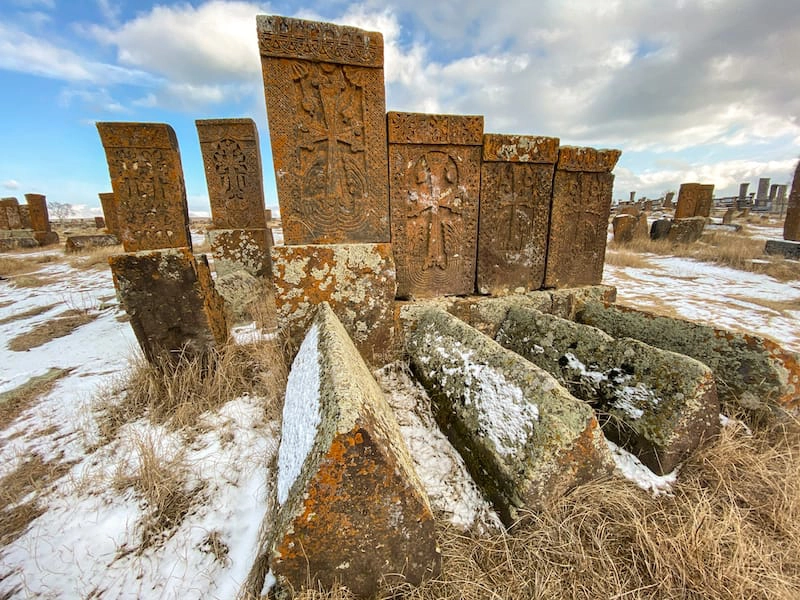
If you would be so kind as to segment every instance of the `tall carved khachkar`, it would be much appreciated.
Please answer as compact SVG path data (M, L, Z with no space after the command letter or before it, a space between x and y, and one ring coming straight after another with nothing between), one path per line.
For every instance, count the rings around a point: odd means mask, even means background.
M392 242L397 270L397 294L400 298L471 294L475 285L481 147L483 132L483 117L389 112L388 119L389 159Z
M783 239L789 241L800 241L800 163L799 161L795 171L789 198L783 232Z
M559 138L487 134L483 137L483 161L481 169L481 182L477 269L477 289L482 294L498 294L513 291L527 291L539 289L544 282L553 176L558 156Z
M31 228L33 231L33 236L41 246L55 244L59 242L59 237L57 233L53 231L49 217L46 198L43 194L29 193L25 195L30 221Z
M676 219L693 217L698 216L709 217L713 203L713 196L714 184L684 183L680 185L675 215Z
M276 16L258 16L257 25L272 149L285 244L389 242L389 221L382 35L354 28Z
M97 127L105 150L113 189L118 204L119 236L126 252L167 248L191 247L189 228L188 208L177 139L173 130L169 125L152 123L98 123Z
M602 278L614 175L611 173L621 153L619 150L598 150L592 148L561 146L554 179L545 281L545 287L566 287L599 284Z

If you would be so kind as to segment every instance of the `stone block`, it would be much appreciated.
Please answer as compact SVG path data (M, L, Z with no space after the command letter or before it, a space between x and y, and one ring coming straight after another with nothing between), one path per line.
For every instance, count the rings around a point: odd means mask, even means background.
M588 148L562 146L559 151L559 159L554 178L546 272L544 286L550 288L570 287L597 284L601 282L604 264L609 214L614 175L610 173L622 152L616 150L599 150Z
M101 204L108 233L119 237L118 204L115 196L113 192L101 193L98 194Z
M119 236L126 252L186 247L191 249L187 200L179 150L174 130L168 124L146 123L97 122L97 126L105 151L114 195L117 201Z
M788 259L800 260L800 242L780 240L766 240L764 253L771 255L781 255Z
M439 573L440 562L433 517L427 495L418 477L395 417L382 392L340 322L326 303L322 303L293 363L287 383L278 460L277 499L279 506L269 546L269 568L276 581L276 594L282 599L303 588L330 587L341 581L357 598L373 598L383 583L407 582L416 585L425 577Z
M94 219L96 229L105 229L106 225L104 217L96 216Z
M18 230L23 229L19 210L19 206L16 205L6 206L5 210L8 227L7 228L11 230ZM4 210L1 206L0 210Z
M196 121L204 165L214 228L223 230L266 229L260 148L256 123L251 119L208 119Z
M576 397L590 404L596 411L606 437L638 456L643 463L659 475L671 472L704 441L717 434L719 429L719 406L713 374L709 368L695 359L656 348L633 339L616 339L596 328L522 307L511 307L495 338L498 342L550 373Z
M672 242L686 244L693 243L699 240L705 227L706 221L705 217L691 217L687 218L677 218L673 220L666 237Z
M621 214L613 217L612 224L614 241L619 244L623 244L631 242L633 240L635 227L638 221L638 218L629 214Z
M522 509L537 510L580 483L608 474L614 466L599 425L590 407L572 396L549 374L443 310L429 309L422 312L406 344L414 372L431 397L437 422L464 459L467 467L478 485L493 503L505 524L510 525L522 517Z
M722 224L732 224L734 217L736 213L736 209L733 207L729 207L726 211L722 218Z
M65 252L78 252L90 250L95 248L119 245L120 242L116 236L109 234L100 234L98 235L91 235L69 236L66 241L65 248Z
M320 244L388 242L390 237L383 59L383 38L381 34L349 27L277 16L258 16L257 25L273 159L285 244Z
M5 231L10 229L9 227L8 214L5 206L0 205L0 231Z
M667 239L672 225L673 219L665 218L654 220L650 227L650 239L653 240Z
M618 209L617 214L620 215L630 215L636 217L638 217L641 212L639 208L634 205L626 205L628 206L623 206Z
M214 266L218 276L244 269L256 277L270 277L272 273L270 253L272 246L271 230L263 229L212 229L207 231L207 236L211 246L214 259Z
M49 232L52 230L47 205L46 197L42 194L25 194L26 201L30 218L30 224L29 228L39 232Z
M475 288L480 182L480 166L483 125L483 117L390 112L388 116L389 166L392 242L397 268L398 298L408 298L472 294Z
M26 205L20 205L18 208L19 216L22 229L28 229L33 230L33 225L31 219L30 208Z
M38 232L33 232L33 236L40 246L45 246L58 244L60 241L59 235L55 231L44 232L40 232L36 231Z
M700 187L695 216L710 217L713 206L713 200L714 184L701 184Z
M577 315L577 320L604 330L613 337L630 337L659 348L695 358L710 367L714 373L719 400L734 410L739 407L755 409L770 405L793 409L800 408L800 356L786 351L773 341L758 336L735 332L688 321L603 303L587 303Z
M552 190L553 175L558 155L559 138L510 135L486 134L483 138L483 159L481 170L479 224L477 266L477 288L479 293L497 295L514 292L521 293L541 288L544 281Z
M783 239L789 241L800 241L800 160L796 167L787 206L787 211L784 224L783 235Z
M225 301L226 312L229 322L235 323L254 321L254 305L265 300L265 286L272 284L254 276L246 270L242 269L217 276L215 280L215 288ZM274 312L274 299L270 296L272 303L272 312Z
M709 184L691 183L684 183L680 186L675 214L676 219L690 218L699 216L708 217L713 206L713 195L714 185Z
M194 257L187 247L115 255L109 258L115 287L122 306L130 316L130 322L147 360L155 362L164 357L176 361L182 356L189 358L202 357L227 341L228 333L223 300L215 290L209 267L205 255Z
M0 207L4 207L19 206L19 200L15 197L4 197L0 199Z
M396 359L394 316L394 300L396 288L396 277L391 244L344 244L338 245L277 246L272 248L272 256L278 326L287 336L290 356L295 351L309 326L317 306L323 302L328 302L346 329L364 358L375 369Z

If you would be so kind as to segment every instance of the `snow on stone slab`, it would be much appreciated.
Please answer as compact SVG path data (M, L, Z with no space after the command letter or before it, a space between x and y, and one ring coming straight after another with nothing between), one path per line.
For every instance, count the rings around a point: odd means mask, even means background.
M634 483L643 490L651 492L654 497L664 494L669 494L677 479L679 468L665 475L657 475L644 466L636 456L618 446L606 438L606 443L614 459L617 471L625 478Z

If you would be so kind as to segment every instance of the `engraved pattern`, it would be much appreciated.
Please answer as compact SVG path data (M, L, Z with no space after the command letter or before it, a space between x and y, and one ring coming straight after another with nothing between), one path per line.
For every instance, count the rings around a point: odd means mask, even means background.
M116 158L120 169L119 182L126 197L140 199L144 204L165 203L170 182L167 175L168 167L165 159L160 149L145 149L119 148L116 153Z
M387 118L389 143L414 144L471 145L482 145L483 129L483 117L477 116L443 115L433 114L389 112Z
M243 201L245 197L245 191L247 184L247 166L244 152L237 141L230 139L223 139L214 145L213 157L215 170L218 176L227 200L232 201Z

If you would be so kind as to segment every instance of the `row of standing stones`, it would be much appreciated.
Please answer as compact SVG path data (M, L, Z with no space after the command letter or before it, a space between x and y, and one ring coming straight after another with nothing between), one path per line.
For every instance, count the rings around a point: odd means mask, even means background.
M605 435L633 452L658 473L669 471L719 428L717 389L724 404L795 409L800 371L796 358L766 340L625 310L614 305L615 289L600 286L616 151L561 147L555 138L482 134L483 118L384 112L381 34L327 24L272 16L258 18L258 32L285 244L274 247L264 209L257 132L250 119L225 119L197 121L213 215L212 243L216 280L205 255L194 256L177 139L167 124L98 123L114 192L103 200L108 225L115 228L126 252L109 259L118 294L146 356L154 362L165 356L205 356L228 340L232 298L220 294L253 283L274 296L274 312L292 364L285 396L274 515L247 584L250 591L288 596L296 589L341 581L359 597L369 597L384 583L400 580L414 584L440 570L434 515L392 411L370 371L392 361L405 360L429 394L436 419L507 526L579 484L614 470Z

